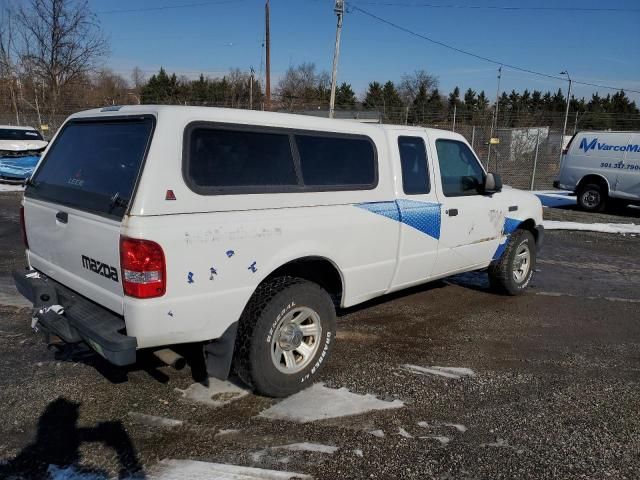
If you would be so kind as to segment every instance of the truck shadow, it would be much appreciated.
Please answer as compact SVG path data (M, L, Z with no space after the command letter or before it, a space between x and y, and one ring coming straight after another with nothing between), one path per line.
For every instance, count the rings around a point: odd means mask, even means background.
M109 473L100 469L88 468L80 465L81 455L79 450L82 443L100 443L115 451L118 462L118 479L145 479L146 475L138 459L136 451L121 422L103 422L91 427L78 427L79 412L80 404L61 397L49 403L39 418L35 441L26 447L14 458L0 465L0 478L33 479L44 479L60 475L64 477L75 478L74 471L98 479L114 478Z

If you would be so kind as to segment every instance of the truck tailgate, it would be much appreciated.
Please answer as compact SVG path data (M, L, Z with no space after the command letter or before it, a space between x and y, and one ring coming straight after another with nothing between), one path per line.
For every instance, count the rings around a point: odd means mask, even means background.
M62 206L25 198L24 204L26 229L29 243L29 260L32 267L92 300L119 314L123 312L123 292L120 279L119 242L120 232L120 222Z

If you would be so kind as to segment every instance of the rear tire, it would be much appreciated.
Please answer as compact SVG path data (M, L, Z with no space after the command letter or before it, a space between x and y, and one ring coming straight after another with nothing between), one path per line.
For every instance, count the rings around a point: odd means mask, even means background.
M274 397L284 397L297 392L311 385L328 359L335 339L336 321L335 307L328 293L317 284L302 279L286 276L267 281L259 286L246 307L241 318L236 340L234 359L234 368L240 378L262 395Z
M578 204L582 210L592 212L601 212L605 209L608 198L606 191L602 186L594 183L589 183L580 187L577 193L577 198Z
M532 233L526 230L519 230L515 231L510 237L506 248L499 260L492 263L488 269L490 284L493 290L499 293L510 295L520 295L526 290L532 278L536 263L536 249L535 240Z

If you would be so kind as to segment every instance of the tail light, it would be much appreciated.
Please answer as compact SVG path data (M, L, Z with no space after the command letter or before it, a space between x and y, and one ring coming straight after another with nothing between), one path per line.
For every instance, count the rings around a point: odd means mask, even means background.
M163 296L166 290L166 271L164 254L161 246L152 241L120 237L121 272L124 294L136 298L151 298Z
M24 245L26 249L29 249L28 241L26 231L25 215L24 210L24 206L20 206L20 223L22 238Z

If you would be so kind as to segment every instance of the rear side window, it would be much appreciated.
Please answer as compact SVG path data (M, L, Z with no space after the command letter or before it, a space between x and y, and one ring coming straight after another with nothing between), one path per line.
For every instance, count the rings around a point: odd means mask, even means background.
M401 162L403 189L404 193L408 195L425 194L430 192L430 185L426 149L423 139L419 137L401 136L398 139L398 144Z
M376 162L374 149L372 144L368 139L355 137L345 137L302 135L295 134L295 139L300 159L300 166L304 185L312 187L330 187L340 186L373 187L376 182Z
M225 128L194 127L189 135L186 171L188 179L196 189L204 189L212 193L218 191L243 189L248 190L256 189L263 190L268 187L296 186L298 182L288 134L224 129Z
M436 148L438 156L443 190L444 195L449 197L454 196L476 195L480 194L481 188L484 183L484 172L475 156L469 147L464 143L459 141L443 139L438 139L436 142Z
M205 195L227 194L354 190L371 189L377 185L377 158L373 142L367 136L319 132L309 132L283 128L255 127L199 122L195 122L186 127L184 139L183 168L184 180L194 192Z
M111 217L122 218L128 206L144 158L149 145L155 121L152 117L137 117L126 119L72 121L65 125L46 155L26 191L26 195Z

